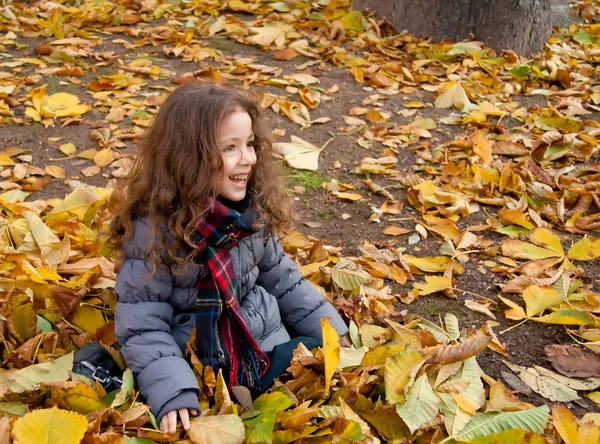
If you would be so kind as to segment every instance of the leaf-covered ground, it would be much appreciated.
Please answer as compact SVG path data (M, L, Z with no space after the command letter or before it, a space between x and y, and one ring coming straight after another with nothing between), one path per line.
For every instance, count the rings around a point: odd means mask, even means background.
M2 358L0 377L0 442L143 442L431 442L471 442L594 443L600 441L600 296L597 279L600 248L599 116L600 2L578 0L572 8L580 23L556 30L542 54L527 59L508 50L498 54L476 42L436 43L395 32L386 21L351 10L346 0L284 1L157 0L111 2L99 1L6 3L0 9L0 267ZM228 394L218 378L203 385L203 416L195 420L190 434L161 435L134 387L129 371L122 392L108 394L85 378L70 373L74 349L99 340L122 365L112 323L114 272L105 244L111 189L126 175L142 135L169 90L193 78L245 89L263 105L285 166L285 183L297 201L298 231L284 233L283 243L307 276L351 322L352 347L343 347L325 322L326 345L314 354L300 348L290 370L268 395L251 402L242 393ZM196 371L202 371L189 350Z

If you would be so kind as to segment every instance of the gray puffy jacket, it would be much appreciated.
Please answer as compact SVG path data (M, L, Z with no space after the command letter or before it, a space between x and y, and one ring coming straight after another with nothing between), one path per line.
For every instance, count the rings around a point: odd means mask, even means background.
M148 276L152 268L143 252L152 240L147 218L135 220L135 236L123 244L125 259L117 275L115 289L117 303L115 313L115 328L117 340L122 346L121 350L127 364L135 375L140 392L158 420L169 411L182 408L198 408L199 385L190 366L182 354L195 324L195 310L198 280L206 267L189 263L185 274L175 274L176 266L166 254L153 277ZM309 336L321 339L320 318L327 317L340 335L347 334L347 327L333 306L303 278L296 265L283 250L276 235L265 240L264 232L260 231L243 239L230 251L237 281L239 302L252 335L265 352L270 352L276 345L289 341L291 335Z

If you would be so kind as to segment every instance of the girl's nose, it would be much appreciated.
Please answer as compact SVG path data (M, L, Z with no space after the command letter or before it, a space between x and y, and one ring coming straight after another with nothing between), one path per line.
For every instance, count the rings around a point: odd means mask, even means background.
M240 159L240 163L249 165L254 166L252 165L256 164L257 158L254 147L252 146L247 146L242 150L242 155Z

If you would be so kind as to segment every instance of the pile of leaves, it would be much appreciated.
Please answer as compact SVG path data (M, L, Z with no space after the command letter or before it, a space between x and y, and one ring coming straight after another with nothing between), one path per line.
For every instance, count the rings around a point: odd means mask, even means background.
M530 60L508 51L497 54L477 41L435 43L392 31L387 22L351 9L346 0L290 1L190 0L92 1L12 3L0 7L0 126L64 128L63 133L46 139L52 154L43 167L34 166L32 149L5 145L0 152L0 295L0 327L3 365L0 374L0 440L26 443L263 442L469 442L594 443L600 441L600 414L590 412L578 420L566 407L600 405L600 296L594 289L592 261L600 257L600 240L591 235L600 227L598 113L600 85L596 75L599 1L576 1L573 10L584 22L557 30L542 53ZM286 118L300 129L323 125L365 150L343 179L323 183L331 202L353 205L343 220L363 206L370 209L367 224L388 238L388 242L362 242L357 257L299 232L286 233L281 240L307 277L350 322L352 347L343 347L327 321L323 321L324 346L314 352L298 347L289 370L268 393L253 401L242 387L229 394L221 375L206 380L191 347L185 352L202 385L202 416L193 420L191 432L165 436L135 389L133 375L126 369L122 390L108 393L96 382L71 372L74 350L98 340L125 370L114 334L114 271L106 244L110 193L133 164L128 144L141 138L170 89L192 79L251 88L263 107ZM551 345L546 351L554 369L516 365L494 330L499 310L518 328L523 322L564 325L574 342L587 348ZM470 309L491 319L462 329L456 316L447 312L436 322L414 315L409 304L434 294L458 300ZM322 86L332 66L343 69L369 95L335 121L321 111L340 96L340 85ZM317 146L292 134L291 141L276 143L277 154L292 168L316 171L329 141ZM505 359L504 380L515 391L542 395L552 407L522 402L500 381L485 374L475 357L487 349ZM480 273L494 273L500 294L494 299L456 287L456 279L475 263ZM228 40L270 52L274 66L206 43L207 39ZM78 147L69 140L69 129L88 126L93 147ZM36 192L64 180L70 194L35 200ZM194 70L177 74L165 60L193 64ZM414 168L407 172L398 162L408 152L415 156ZM433 237L439 252L418 253ZM411 255L397 242L407 234ZM291 73L282 63L303 60ZM87 166L75 175L62 165ZM405 219L404 202L417 212ZM301 200L304 189L293 187ZM333 170L344 168L336 159ZM121 53L136 54L129 61Z

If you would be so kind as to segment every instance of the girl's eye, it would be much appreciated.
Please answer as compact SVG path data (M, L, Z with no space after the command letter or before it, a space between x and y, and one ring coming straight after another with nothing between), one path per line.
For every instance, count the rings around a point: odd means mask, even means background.
M225 147L223 151L226 152L227 152L231 151L235 149L235 145L229 145Z
M248 147L255 148L255 142L253 141L249 142L247 144Z

